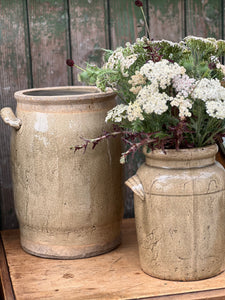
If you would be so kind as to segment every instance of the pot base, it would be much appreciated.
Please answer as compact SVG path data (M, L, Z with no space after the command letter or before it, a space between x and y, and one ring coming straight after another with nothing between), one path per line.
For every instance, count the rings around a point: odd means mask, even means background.
M40 257L62 259L73 259L84 258L102 254L110 251L118 246L121 241L121 230L120 232L121 222L117 220L117 222L106 224L88 226L82 227L78 224L69 230L63 230L59 228L48 228L48 230L39 228L34 228L26 226L20 227L20 242L23 249L29 253Z
M177 274L177 276L173 275L165 274L166 275L160 274L155 274L150 271L147 271L141 267L142 271L146 274L154 278L162 280L171 281L188 282L202 280L209 279L217 276L221 274L225 271L225 269L219 271L214 273L210 272L210 274L203 274L202 272L201 276L196 276L182 277L182 275ZM182 272L183 275L186 272Z
M119 246L121 242L120 236L111 242L105 244L99 245L100 244L94 245L72 246L62 246L42 244L27 240L21 240L21 245L24 251L30 254L40 257L44 258L61 259L78 259L91 257L106 253L114 249Z

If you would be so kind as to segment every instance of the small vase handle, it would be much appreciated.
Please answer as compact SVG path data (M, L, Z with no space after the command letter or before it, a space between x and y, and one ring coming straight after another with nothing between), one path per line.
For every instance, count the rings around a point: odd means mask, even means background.
M125 184L143 201L145 200L145 196L144 189L142 183L139 178L138 175L135 175L133 176L126 181Z
M22 121L16 117L14 113L10 107L5 107L1 109L0 114L0 115L4 122L17 130L19 130L22 124Z

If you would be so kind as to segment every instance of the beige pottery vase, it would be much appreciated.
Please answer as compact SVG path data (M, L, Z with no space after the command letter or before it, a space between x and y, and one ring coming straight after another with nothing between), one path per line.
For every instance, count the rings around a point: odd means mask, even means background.
M19 223L21 244L24 250L37 256L64 259L82 258L97 255L108 251L116 247L120 242L120 231L123 209L121 186L121 168L119 163L120 153L120 140L116 138L100 143L95 150L87 149L85 156L82 150L75 153L71 150L71 146L84 143L79 137L93 138L102 134L103 130L110 130L109 126L105 124L105 118L107 111L116 105L115 93L111 92L102 93L95 87L65 87L34 89L19 91L14 94L17 101L16 118L10 108L1 109L1 115L4 121L12 126L11 147L12 172L14 188L15 208Z
M219 163L215 162L215 156L217 152L217 146L213 145L208 147L191 149L162 151L158 150L148 153L144 150L146 161L138 170L136 174L125 183L134 191L136 228L137 232L141 268L148 274L161 279L186 281L204 279L217 275L224 270L225 254L225 170Z

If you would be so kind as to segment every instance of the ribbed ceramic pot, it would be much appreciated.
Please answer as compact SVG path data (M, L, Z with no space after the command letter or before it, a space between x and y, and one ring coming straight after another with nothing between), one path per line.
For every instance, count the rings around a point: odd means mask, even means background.
M166 154L159 149L149 153L145 151L146 161L138 170L136 174L125 183L134 191L135 215L141 268L148 274L161 279L186 281L204 279L217 275L224 270L225 264L225 172L223 167L214 160L217 152L217 146L213 145L208 147L182 150L166 150Z
M37 256L67 259L87 257L97 255L108 251L116 247L120 242L120 230L123 208L121 186L121 168L119 164L120 152L120 139L113 139L102 142L93 150L88 148L84 156L82 149L75 153L70 147L84 142L80 137L92 138L100 136L104 130L110 130L109 126L105 124L106 112L116 105L115 93L111 92L102 93L95 87L72 87L65 87L34 89L19 91L14 94L17 101L16 118L10 108L2 109L1 114L4 120L13 127L11 141L12 170L16 213L19 220L21 244L24 250Z

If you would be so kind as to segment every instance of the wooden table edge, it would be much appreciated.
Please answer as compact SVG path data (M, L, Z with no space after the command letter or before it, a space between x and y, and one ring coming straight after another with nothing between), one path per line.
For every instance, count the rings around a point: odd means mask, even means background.
M11 280L8 267L7 260L4 248L3 242L1 236L1 232L0 234L0 297L5 297L2 299L7 300L15 300L15 298Z
M153 296L141 298L138 299L141 300L224 300L225 298L225 288L219 288L217 289L200 291L188 292L183 293L166 295L160 296ZM134 299L127 299L130 300L137 300L136 298Z

